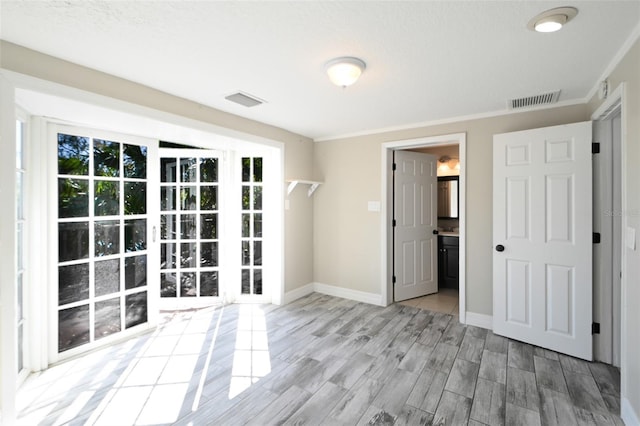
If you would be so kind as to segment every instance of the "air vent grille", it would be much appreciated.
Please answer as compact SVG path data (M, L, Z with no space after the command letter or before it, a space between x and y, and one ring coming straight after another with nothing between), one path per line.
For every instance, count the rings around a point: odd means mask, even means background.
M265 101L262 100L254 96L242 92L238 92L229 95L224 98L228 100L247 107L252 107L263 104Z
M508 105L509 109L519 109L551 104L555 103L558 101L560 94L560 90L555 91L537 95L509 100Z

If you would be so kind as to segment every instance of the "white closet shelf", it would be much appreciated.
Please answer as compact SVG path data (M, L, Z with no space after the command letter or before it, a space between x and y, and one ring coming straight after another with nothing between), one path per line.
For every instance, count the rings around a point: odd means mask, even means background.
M298 179L289 179L285 181L289 183L287 190L287 195L290 195L295 188L299 184L303 184L310 185L307 194L310 198L314 192L323 182L306 180Z

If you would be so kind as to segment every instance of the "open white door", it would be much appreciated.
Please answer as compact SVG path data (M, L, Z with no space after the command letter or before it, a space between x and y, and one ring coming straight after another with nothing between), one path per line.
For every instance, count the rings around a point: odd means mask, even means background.
M394 294L395 302L438 292L437 257L437 159L435 155L405 151L395 151L394 192L394 217L395 221L394 234L394 275L395 279Z
M592 186L591 121L573 124L495 135L493 151L493 237L494 245L493 268L493 325L494 333L588 360L592 360Z

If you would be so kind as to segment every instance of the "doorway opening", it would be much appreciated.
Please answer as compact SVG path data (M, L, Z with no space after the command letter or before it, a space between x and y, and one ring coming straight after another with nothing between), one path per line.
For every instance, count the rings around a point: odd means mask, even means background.
M466 133L454 134L384 143L382 147L382 197L383 203L381 215L382 249L382 272L381 292L383 305L394 303L394 237L393 233L394 203L393 160L395 151L409 151L429 152L425 150L442 149L446 146L458 146L459 177L458 182L458 208L459 212L457 221L458 249L458 264L457 273L459 281L457 299L457 314L461 323L466 323L466 313L465 293L466 281L465 272L466 268L465 255L465 217L466 213L465 194L466 168L465 169ZM453 224L446 228L457 228Z
M600 151L594 158L594 204L593 209L594 231L601 234L601 243L594 245L594 272L594 291L593 322L600 324L600 334L594 334L594 359L621 368L622 336L622 307L624 251L623 231L629 212L625 211L625 166L623 160L626 156L622 130L623 114L623 98L624 85L616 89L596 112L592 115L594 140L599 143Z

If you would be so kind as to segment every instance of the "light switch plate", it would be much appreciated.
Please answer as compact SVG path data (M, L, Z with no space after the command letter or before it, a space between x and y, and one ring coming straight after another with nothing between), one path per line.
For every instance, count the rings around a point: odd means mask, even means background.
M368 211L373 212L379 212L380 210L380 202L378 201L369 201L368 204Z
M626 244L627 248L628 248L635 251L636 249L636 232L635 228L631 227L627 227L626 232Z

